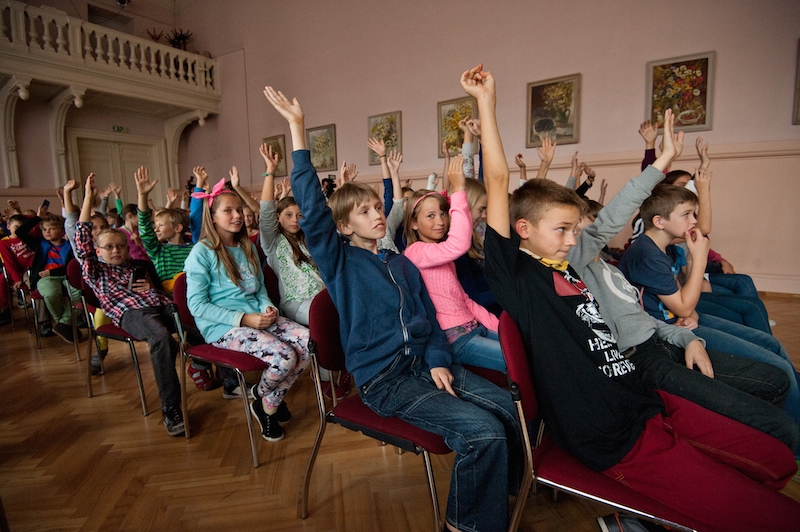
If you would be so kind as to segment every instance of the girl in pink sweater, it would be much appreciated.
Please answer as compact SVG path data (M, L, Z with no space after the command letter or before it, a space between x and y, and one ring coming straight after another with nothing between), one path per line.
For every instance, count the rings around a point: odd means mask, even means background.
M447 171L453 190L450 204L445 192L416 191L407 204L404 223L408 245L404 254L420 271L436 310L436 318L446 334L453 350L455 362L492 369L505 372L505 365L497 334L498 318L468 297L457 278L454 260L465 254L471 246L473 225L465 190L465 179L462 168L463 158L459 155L451 161Z

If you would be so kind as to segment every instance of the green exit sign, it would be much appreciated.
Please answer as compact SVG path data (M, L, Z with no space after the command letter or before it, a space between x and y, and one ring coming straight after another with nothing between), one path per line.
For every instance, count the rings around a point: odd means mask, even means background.
M125 133L127 130L128 129L124 126L123 126L116 125L112 126L112 131L119 133Z

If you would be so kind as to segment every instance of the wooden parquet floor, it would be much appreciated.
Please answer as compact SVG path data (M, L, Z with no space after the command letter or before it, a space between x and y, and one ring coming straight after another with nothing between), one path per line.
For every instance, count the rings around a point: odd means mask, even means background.
M237 530L304 531L430 531L430 507L421 457L408 453L397 455L394 449L340 427L328 427L311 481L310 514L306 521L296 517L302 478L319 419L310 378L302 377L286 398L293 415L285 440L272 444L259 439L260 467L253 469L241 401L224 401L219 390L202 393L189 383L192 439L168 437L161 422L158 397L145 345L139 347L150 415L142 417L132 364L123 344L112 342L104 376L94 378L95 398L86 397L85 360L78 364L72 347L57 337L45 339L40 351L20 320L16 328L0 326L0 496L12 531L220 531ZM521 531L596 531L594 517L607 513L605 506L563 495L553 503L550 490L542 489L528 500ZM774 331L800 366L800 297L771 296L764 298L772 318L779 322ZM445 508L452 455L432 457L440 502ZM800 502L800 483L791 481L784 491Z

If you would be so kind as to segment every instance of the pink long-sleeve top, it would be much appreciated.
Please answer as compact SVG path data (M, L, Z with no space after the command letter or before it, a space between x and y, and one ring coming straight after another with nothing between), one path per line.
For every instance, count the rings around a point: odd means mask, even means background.
M450 197L450 225L447 238L440 243L428 243L417 241L406 248L404 254L420 271L436 310L436 317L443 330L468 323L475 319L493 332L497 332L499 320L482 306L470 299L463 289L457 277L454 261L466 253L471 246L472 230L472 221L465 191L457 191Z

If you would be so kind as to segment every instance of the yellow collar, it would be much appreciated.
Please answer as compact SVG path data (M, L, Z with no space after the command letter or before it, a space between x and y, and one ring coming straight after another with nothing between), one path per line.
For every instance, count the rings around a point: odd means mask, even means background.
M524 252L534 258L541 263L546 266L560 271L565 271L567 268L569 263L566 260L560 261L549 259L547 259L537 255L528 249L527 248L519 247L520 251Z

